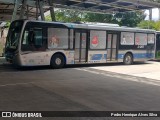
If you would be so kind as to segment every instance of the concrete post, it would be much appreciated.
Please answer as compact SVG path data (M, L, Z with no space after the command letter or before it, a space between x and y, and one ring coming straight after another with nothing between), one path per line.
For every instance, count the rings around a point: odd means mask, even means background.
M14 5L15 3L14 8L11 21L12 21L16 20L17 12L19 4L19 0L15 0L15 1Z
M50 12L52 20L52 21L56 21L54 9L53 2L52 0L48 0L50 8Z
M27 4L27 7L26 18L29 19L29 6Z
M43 1L38 0L39 8L40 10L41 20L45 21L44 11L43 6Z
M152 9L150 9L149 12L149 19L151 22L152 18Z
M36 0L36 20L38 20L38 0Z
M27 0L22 0L22 5L20 13L20 17L18 18L23 19L24 19L25 12Z
M160 19L160 8L158 8L159 16L159 21Z

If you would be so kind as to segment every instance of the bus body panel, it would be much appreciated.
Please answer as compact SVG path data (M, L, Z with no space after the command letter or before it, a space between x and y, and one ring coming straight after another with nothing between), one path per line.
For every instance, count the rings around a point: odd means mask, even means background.
M16 52L8 52L12 54L13 58L12 62L20 66L33 66L50 65L51 59L54 54L58 53L62 53L65 57L65 64L98 63L121 62L123 62L124 57L127 53L131 53L133 56L133 61L144 61L155 58L154 57L155 53L154 48L155 50L155 43L148 43L144 45L136 45L135 40L136 33L141 36L144 34L147 38L148 41L148 36L152 36L152 38L155 34L155 30L149 30L133 28L117 27L104 26L92 25L81 24L65 23L48 22L32 21L26 20L23 25L19 39L18 48L14 51ZM36 38L38 41L42 36L43 42L47 43L44 45L45 49L40 51L38 49L33 51L28 49L28 51L22 50L23 46L22 47L24 36L24 34L30 34L30 31L26 31L26 33L24 32L27 25L30 25L29 28L33 26L37 26L35 28L39 27L42 28L42 34L40 37L40 33L38 30L40 29L37 29L38 33L37 31L38 36ZM61 34L64 40L65 37L64 34L68 36L67 40L68 40L67 44L68 48L66 47L61 49L57 49L50 47L49 46L50 39L49 38L49 31L53 32L54 34L57 32L58 35ZM133 40L134 38L134 42L129 45L123 45L123 43L121 43L123 38L122 34L127 34L132 37ZM106 42L100 44L105 47L104 48L98 49L94 49L100 42L101 38L102 39L106 40ZM59 27L56 26L60 26L60 30L62 28L67 30L68 34L63 32L58 32ZM76 44L80 45L76 49ZM72 31L72 39L71 36L71 29ZM30 39L26 37L25 39ZM35 32L34 30L33 28L33 32ZM99 37L97 40L97 36ZM77 40L79 40L78 44ZM10 57L6 57L6 59L8 58ZM57 31L54 30L56 30L57 27ZM131 38L126 38L129 39ZM72 48L71 46L72 43Z
M123 62L124 57L126 54L127 53L132 53L133 57L133 60L136 61L146 61L152 59L154 59L154 54L155 54L154 50L150 53L149 53L145 50L119 50L118 55L118 60L119 62Z
M106 63L107 61L107 51L105 50L101 51L103 50L100 51L96 50L97 51L93 50L95 51L91 50L93 51L89 50L88 53L88 63Z
M46 65L50 65L51 59L52 56L57 53L61 53L65 55L66 60L66 64L74 64L74 51L68 51L60 50L58 51L50 51L38 52L22 53L18 55L20 56L16 56L14 61L18 61L17 62L16 64L20 66L39 66Z

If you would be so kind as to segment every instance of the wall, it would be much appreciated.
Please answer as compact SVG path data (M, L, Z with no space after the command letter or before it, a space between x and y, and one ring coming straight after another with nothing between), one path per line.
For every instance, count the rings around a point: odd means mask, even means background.
M2 32L2 28L0 28L0 56L2 56L3 50L5 46L6 39L8 31L8 29L6 27L3 31L3 34Z

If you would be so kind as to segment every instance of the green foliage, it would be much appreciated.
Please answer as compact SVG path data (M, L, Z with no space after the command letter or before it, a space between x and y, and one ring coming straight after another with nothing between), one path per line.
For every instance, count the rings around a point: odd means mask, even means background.
M84 13L79 11L72 10L68 10L60 9L56 11L55 12L56 21L67 22L74 22L83 21L83 19ZM45 19L48 21L51 21L51 16L49 15L48 17L47 15Z
M55 13L57 22L58 21L67 22L74 22L83 21L83 12L73 10L69 10L61 9L59 11L58 9Z
M86 13L85 11L85 13L81 11L71 10L61 9L57 9L59 10L55 11L56 21L67 22L92 22L109 23L115 23L120 25L121 26L136 27L138 23L140 23L143 19L144 21L145 16L143 11L141 12L133 12L121 13L117 13L113 15L114 14L106 14L90 13ZM51 21L51 17L47 15L46 20Z
M48 21L52 21L51 16L49 15L45 17L45 20Z
M141 12L130 12L122 13L118 13L114 15L114 21L117 21L115 22L121 26L136 27L138 23L139 23L143 20L144 20L146 16L144 15L143 11Z
M138 27L145 29L153 29L154 27L155 22L154 21L144 20L146 21L141 21L138 25Z
M9 28L10 24L12 23L8 22L7 22L5 26L8 28Z
M112 23L113 15L109 14L105 14L91 13L86 13L84 16L84 21L89 22L95 22L108 23Z
M4 27L5 28L9 28L11 23L10 22L6 22L6 23Z
M146 21L141 21L138 25L138 27L145 29L153 29L159 31L160 31L160 21L152 21L144 20Z

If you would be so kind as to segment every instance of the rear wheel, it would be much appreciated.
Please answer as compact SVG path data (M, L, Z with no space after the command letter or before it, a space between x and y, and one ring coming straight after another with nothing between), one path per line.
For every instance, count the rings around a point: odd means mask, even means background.
M65 65L65 61L63 56L61 54L57 54L53 56L52 55L51 62L51 67L57 69L61 68Z
M124 58L123 62L125 65L129 65L133 64L133 56L129 53L127 53Z

